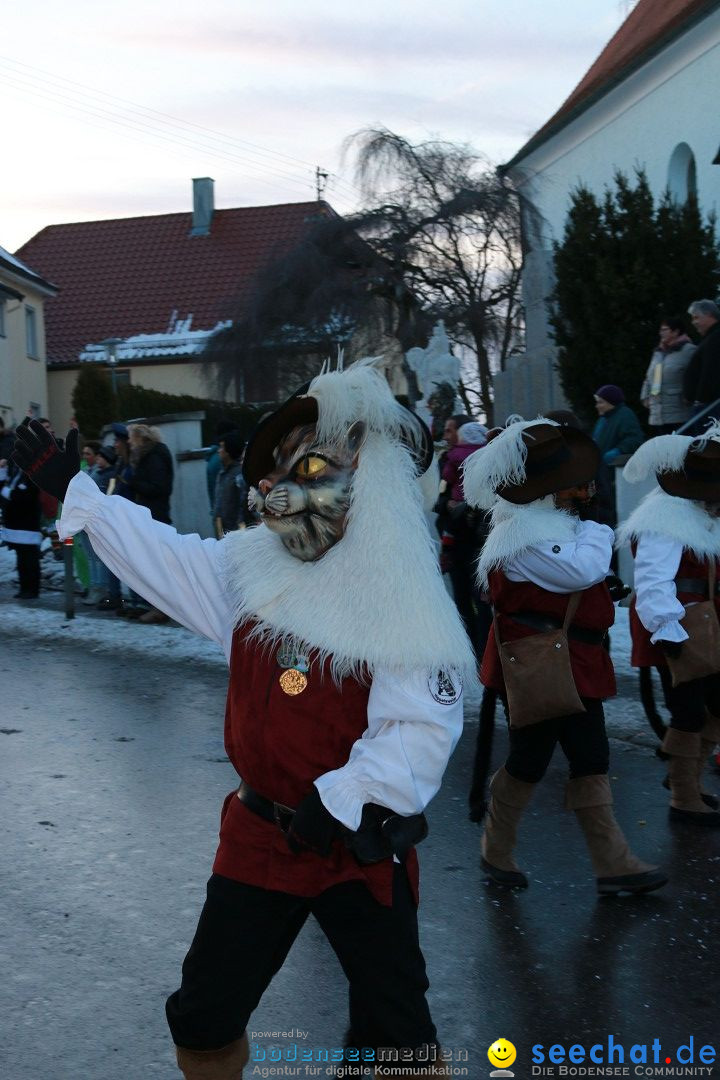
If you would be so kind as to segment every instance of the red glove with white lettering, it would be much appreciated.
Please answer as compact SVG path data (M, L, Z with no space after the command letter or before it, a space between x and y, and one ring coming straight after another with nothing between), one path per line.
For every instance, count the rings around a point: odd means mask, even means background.
M69 483L80 470L80 456L78 447L79 433L76 427L69 430L64 450L40 422L27 418L16 428L16 440L12 455L13 460L20 469L25 472L37 487L61 501L65 498Z

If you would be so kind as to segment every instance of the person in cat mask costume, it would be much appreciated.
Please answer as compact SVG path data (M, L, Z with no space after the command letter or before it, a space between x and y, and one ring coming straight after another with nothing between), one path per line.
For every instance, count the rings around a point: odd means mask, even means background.
M243 782L224 800L217 853L195 939L183 965L182 985L167 1001L167 1016L185 1080L240 1080L249 1055L246 1023L310 913L316 917L348 976L352 1046L402 1049L406 1079L449 1076L438 1058L437 1037L425 997L428 982L417 936L418 864L413 844L425 834L423 809L436 792L462 726L462 681L474 679L474 654L443 584L425 517L418 476L430 466L432 446L425 427L393 398L385 379L369 360L343 371L325 371L259 425L247 448L244 471L262 525L215 540L180 534L126 499L105 496L80 471L74 434L70 433L64 453L34 421L20 426L14 457L41 488L64 499L59 531L63 539L84 528L102 561L163 612L223 645L231 668L224 733L227 753ZM362 1075L362 1070L345 1064L338 1076ZM397 1056L390 1074L379 1065L375 1076L399 1075Z

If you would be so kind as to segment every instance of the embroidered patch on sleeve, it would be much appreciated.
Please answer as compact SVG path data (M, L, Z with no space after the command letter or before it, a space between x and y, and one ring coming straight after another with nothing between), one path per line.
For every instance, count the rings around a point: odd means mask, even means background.
M457 702L460 698L462 687L460 681L455 682L450 676L445 673L439 672L430 677L428 684L431 695L439 704L447 705L451 705Z

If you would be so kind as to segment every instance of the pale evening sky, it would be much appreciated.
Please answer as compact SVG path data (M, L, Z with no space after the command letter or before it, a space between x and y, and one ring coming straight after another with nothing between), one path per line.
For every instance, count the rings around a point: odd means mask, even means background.
M383 125L415 141L435 136L470 143L496 162L508 160L566 98L633 5L625 0L439 0L370 0L346 4L322 0L267 0L262 7L244 0L126 0L123 5L99 5L96 0L36 0L32 6L6 6L0 43L3 149L0 177L0 246L12 251L47 224L190 210L192 176L214 176L218 208L314 199L316 164L332 173L324 196L341 213L358 205L350 162L340 164L343 138L365 126Z

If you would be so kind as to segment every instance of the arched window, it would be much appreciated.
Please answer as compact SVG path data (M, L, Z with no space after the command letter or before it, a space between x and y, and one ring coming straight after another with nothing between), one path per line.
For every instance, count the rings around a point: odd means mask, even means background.
M671 156L668 169L668 188L673 199L680 204L686 202L689 196L697 196L696 160L694 155L688 144L683 142L676 146Z

